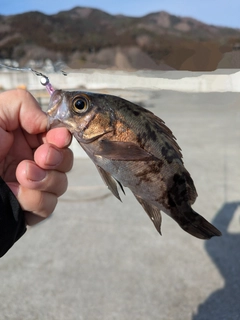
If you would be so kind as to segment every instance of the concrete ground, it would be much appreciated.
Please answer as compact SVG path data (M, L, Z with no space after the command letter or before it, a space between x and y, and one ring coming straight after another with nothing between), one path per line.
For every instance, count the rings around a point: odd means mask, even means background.
M213 223L222 231L222 237L204 241L192 237L179 228L177 224L164 214L162 228L162 238L156 231L152 223L131 193L127 189L126 196L122 195L123 203L114 198L103 183L91 161L86 158L77 158L73 169L69 174L69 187L67 192L61 199L56 210L50 219L30 229L0 261L0 319L23 320L226 320L240 319L240 165L240 93L185 93L170 91L145 91L113 92L148 107L165 121L177 138L183 152L185 164L192 176L199 194L194 209Z

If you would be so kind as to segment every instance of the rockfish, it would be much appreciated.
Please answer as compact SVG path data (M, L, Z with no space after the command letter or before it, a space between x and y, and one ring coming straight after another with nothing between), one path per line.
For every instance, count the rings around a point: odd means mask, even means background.
M163 211L176 221L183 230L198 238L208 239L214 236L220 236L221 232L190 207L195 201L197 194L192 178L184 166L180 149L171 131L162 120L146 109L116 96L78 91L72 92L57 90L52 94L48 111L49 127L64 126L70 131L97 167L99 173L111 192L119 199L118 184L123 191L123 186L130 188L136 198L151 219L157 230L161 235L161 211Z

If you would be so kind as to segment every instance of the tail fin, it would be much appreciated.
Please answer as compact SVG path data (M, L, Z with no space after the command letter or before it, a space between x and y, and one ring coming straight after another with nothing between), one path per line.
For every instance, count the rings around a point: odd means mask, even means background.
M182 229L194 236L201 239L209 239L214 236L221 236L221 232L204 218L200 215L197 213L190 207L190 210L179 215L177 220L175 219Z

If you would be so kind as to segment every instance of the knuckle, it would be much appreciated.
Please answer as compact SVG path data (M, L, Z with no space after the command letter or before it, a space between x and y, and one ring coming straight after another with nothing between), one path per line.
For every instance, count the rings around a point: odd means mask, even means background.
M53 194L45 192L40 192L39 195L38 199L36 199L36 209L34 212L35 214L44 218L46 218L50 216L53 212L57 204L57 197Z
M67 175L63 173L61 175L61 182L59 184L59 189L57 191L57 196L60 196L66 192L68 186L68 182Z

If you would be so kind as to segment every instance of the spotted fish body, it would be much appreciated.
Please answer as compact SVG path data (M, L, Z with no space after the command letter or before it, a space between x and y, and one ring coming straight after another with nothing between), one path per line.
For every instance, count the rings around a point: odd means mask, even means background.
M161 211L163 211L175 220L185 231L198 238L205 239L221 235L220 231L193 210L191 206L195 201L197 194L193 181L183 164L181 151L171 131L162 120L149 111L121 98L109 95L77 91L71 92L56 90L52 95L47 113L49 117L49 127L66 126L95 164L102 178L114 195L120 199L117 186L117 182L123 190L123 186L130 188L137 199L149 216L159 233L161 233Z

